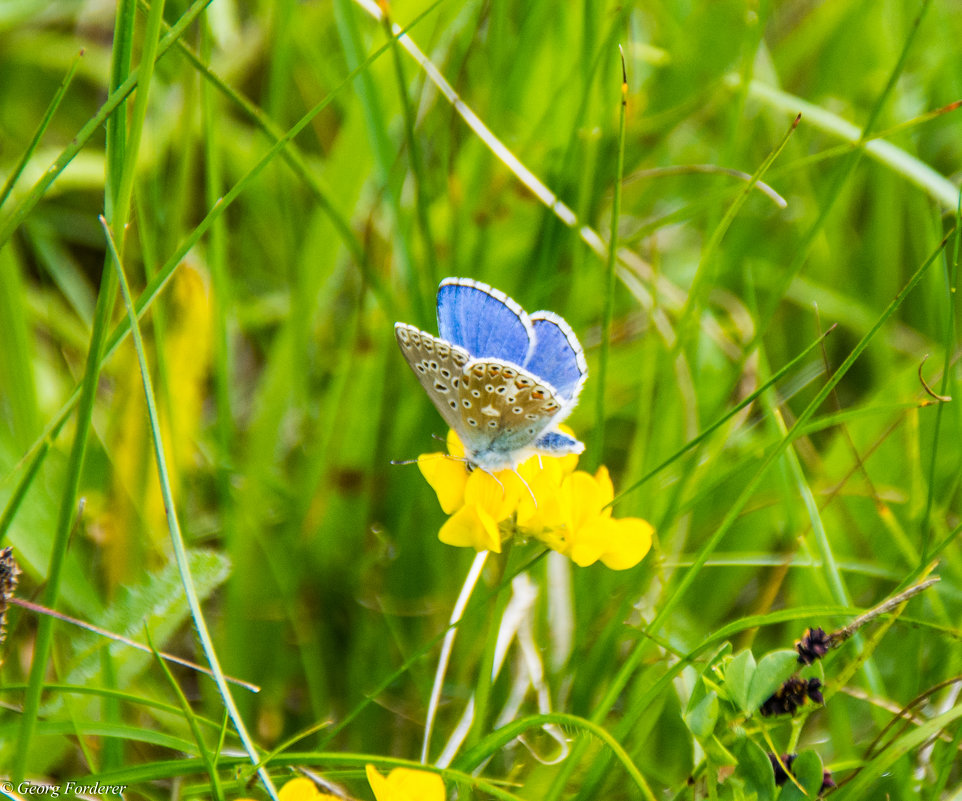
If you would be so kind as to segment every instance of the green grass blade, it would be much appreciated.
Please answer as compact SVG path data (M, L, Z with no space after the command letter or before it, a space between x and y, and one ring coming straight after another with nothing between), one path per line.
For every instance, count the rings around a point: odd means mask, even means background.
M614 304L616 268L618 245L618 230L620 217L625 159L626 123L628 84L627 72L623 51L619 45L621 64L620 104L617 160L608 247L606 289L605 294L596 396L595 431L593 435L595 444L594 460L596 468L601 462L605 438L606 404L606 393L609 353Z
M8 176L0 190L0 208L2 208L9 196L16 182L31 158L68 90L76 73L85 51L81 50L75 57L69 68L67 73L47 108L34 134L20 158Z
M4 246L12 234L44 196L52 183L108 119L116 118L114 113L136 87L139 79L139 68L132 71L123 82L108 97L97 113L80 130L58 157L0 225L0 247ZM167 51L212 0L196 0L156 47L158 60Z
M946 315L943 346L945 352L943 366L942 381L939 393L942 397L949 397L954 391L950 385L953 375L951 367L956 331L955 300L957 296L960 253L960 246L962 238L962 191L957 202L955 222L956 230L954 249L946 271ZM936 466L942 438L941 433L945 403L940 402L937 407L932 438L932 451L929 465L926 504L921 520L921 546L920 563L925 564L928 560L928 552L931 534L930 527L931 514L936 490Z
M149 418L151 435L167 520L175 557L196 629L222 699L237 732L252 762L257 765L260 758L240 715L220 665L200 604L191 573L186 549L180 529L176 507L173 500L152 386L143 343L132 298L116 246L105 219L102 219L113 263L126 307L141 373ZM267 770L262 768L258 773L269 795L276 801L276 791Z

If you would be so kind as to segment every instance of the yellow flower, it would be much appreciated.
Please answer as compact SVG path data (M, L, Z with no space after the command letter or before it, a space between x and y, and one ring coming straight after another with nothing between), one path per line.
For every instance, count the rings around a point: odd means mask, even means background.
M562 491L562 503L565 508L567 525L566 548L557 550L567 554L577 565L585 566L600 560L610 568L618 570L633 567L646 555L651 546L653 527L647 521L637 518L614 519L609 505L614 497L613 486L606 467L602 466L594 476L582 471L575 472L565 480Z
M549 547L568 556L578 565L585 566L599 560L612 569L626 569L637 564L650 549L653 529L649 522L636 518L614 519L608 506L615 495L606 467L601 467L595 475L576 470L577 455L559 457L533 456L514 469L490 473L480 469L470 469L464 459L464 448L453 430L447 437L448 455L441 453L424 454L417 460L422 473L436 493L443 511L450 516L439 532L439 540L451 545L500 552L503 539L516 532L541 540Z
M277 793L279 801L323 801L327 799L337 799L335 796L319 791L314 782L305 777L297 777L286 782ZM238 799L238 801L252 801L252 799Z
M441 777L435 773L405 768L394 768L385 779L372 765L368 764L366 768L367 777L377 801L445 801L445 789Z

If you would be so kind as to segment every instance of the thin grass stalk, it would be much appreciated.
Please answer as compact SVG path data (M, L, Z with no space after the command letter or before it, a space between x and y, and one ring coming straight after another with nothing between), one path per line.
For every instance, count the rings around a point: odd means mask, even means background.
M111 274L105 271L102 277L82 383L75 395L77 402L76 428L64 479L64 484L42 602L44 606L53 609L56 605L68 543L74 517L102 359L115 289ZM53 617L43 617L38 624L28 688L25 696L19 736L12 774L15 783L23 779L39 706L52 641ZM49 440L44 435L24 479L35 475L44 455L49 451ZM53 428L59 428L63 421L59 421ZM19 486L27 487L26 481Z
M224 801L224 794L216 767L216 758L212 757L206 745L196 717L187 699L162 656L155 648L149 634L145 626L145 634L149 647L165 676L178 701L181 712L188 724L206 768L213 792L214 797L219 801Z
M154 395L142 339L132 297L114 239L105 219L101 217L114 267L125 305L140 369L150 425L151 436L164 507L175 558L198 635L222 699L251 762L257 766L260 758L238 711L220 664L203 614L189 567L189 562L172 494ZM261 780L270 797L277 801L276 790L266 769L262 767L257 770Z
M480 741L490 721L490 699L494 677L495 652L500 631L500 625L511 594L510 582L503 580L506 573L507 562L513 550L509 539L503 553L499 554L495 563L498 574L496 582L500 589L490 597L487 606L487 629L484 645L478 665L478 673L475 680L474 705L474 714L473 721L465 741L469 747Z
M101 128L138 84L140 67L132 71L120 85L110 91L107 99L97 112L77 133L52 164L35 183L6 219L0 225L0 246L4 245L46 193L50 186L86 144ZM196 0L157 45L157 59L161 58L194 20L212 0Z
M105 191L105 217L119 230L118 253L123 255L140 145L146 116L165 0L155 0L151 7L143 35L138 86L129 120L123 112L124 106L108 120L108 173ZM112 88L129 76L131 64L136 14L136 0L124 0L119 9L117 19L119 46L114 49L116 72L112 79ZM109 768L122 763L122 742L110 738L104 745L103 755L104 765ZM108 722L120 724L120 709L116 701L108 698L104 703L104 719ZM115 683L112 659L109 649L102 653L103 670L109 686ZM112 274L105 264L104 271L105 277ZM110 293L112 298L116 289L112 284Z
M883 89L876 98L858 139L858 149L852 151L840 167L819 207L819 212L815 220L805 233L789 266L784 270L771 295L772 299L768 313L762 316L753 339L745 349L746 354L751 352L767 331L775 316L775 309L787 292L789 285L803 267L814 244L821 233L847 181L851 177L863 154L866 139L870 134L902 71L921 21L931 4L931 0L923 0L922 6L914 21L898 58Z
M423 293L418 290L418 272L415 268L409 240L406 233L398 193L391 180L392 163L395 157L396 147L391 140L377 86L368 70L359 71L354 81L356 94L361 103L381 190L385 197L394 231L395 255L404 285L419 313L425 320L430 318ZM362 62L361 40L353 5L349 0L334 0L334 12L337 30L349 66L356 67ZM393 47L396 37L391 36L386 46Z
M675 347L675 353L682 353L689 344L696 326L694 320L699 312L702 293L711 276L709 266L723 238L754 188L783 151L792 135L801 121L801 114L797 114L789 129L740 191L712 232L701 256L677 325L678 336ZM746 348L745 353L750 352L751 348Z
M914 124L924 122L958 108L958 102L879 132L866 131L828 110L782 90L774 88L756 80L750 84L751 96L771 108L793 114L800 110L807 124L834 137L842 139L844 143L795 160L770 172L772 179L818 164L828 159L846 156L856 151L863 151L869 157L919 188L946 210L953 210L957 203L958 189L955 184L913 155L884 139Z
M5 204L16 182L32 156L71 84L84 53L82 48L72 61L67 73L54 96L48 106L29 143L0 190L0 209Z
M296 176L302 180L329 218L368 282L378 292L381 283L376 273L371 272L367 251L362 247L349 222L333 204L329 197L330 193L312 169L308 166L295 143L291 141L279 154ZM212 86L246 115L269 140L273 146L285 134L264 111L228 84L209 67L211 41L205 42L202 47L203 52L199 54L180 38L174 44L178 50L198 72L208 85ZM146 2L139 0L139 5L143 10L148 8ZM210 156L205 149L205 158L210 169ZM209 32L204 35L209 38Z
M818 554L822 561L821 575L826 576L833 600L842 605L851 605L851 596L843 577L811 488L806 480L805 475L794 448L789 446L784 453L790 475L795 483L795 488L805 507ZM884 688L880 674L874 662L867 658L864 664L865 677L872 692L880 696L884 694ZM769 406L769 410L782 437L789 436L782 414L776 409Z
M234 373L234 357L232 343L232 321L229 310L233 308L234 293L227 261L227 229L224 219L220 216L210 224L207 254L207 260L212 284L211 299L213 330L213 390L216 413L214 427L218 451L216 471L216 481L222 526L229 544L237 529L235 504L231 487L231 472L234 461L235 423L231 386ZM216 86L206 79L200 86L201 133L204 158L204 193L208 208L216 208L222 193L223 179L221 150L216 137L219 129L212 88ZM209 62L213 45L209 16L206 12L202 19L201 58Z
M446 637L449 630L460 625L462 621L481 613L495 595L510 584L514 577L529 570L548 553L546 549L516 570L511 571L496 585L482 596L476 596L459 618L424 644L408 657L401 666L392 672L381 681L368 693L366 698L359 703L342 719L330 729L322 740L319 747L324 748L342 730L348 726L368 705L405 673L420 659Z
M424 189L427 184L427 179L420 147L415 132L416 117L408 94L404 69L397 40L393 35L388 3L384 3L383 26L391 46L392 60L396 75L399 96L404 122L404 130L410 165L414 180L414 196L417 220L423 242L424 268L417 271L418 276L426 275L430 277L431 291L441 278L438 270L435 246Z
M138 89L135 95L127 139L123 143L123 161L117 173L119 180L108 194L109 200L105 217L110 225L115 226L120 233L117 242L119 255L123 256L127 218L128 219L137 167L137 160L146 116L151 81L158 52L160 30L165 0L155 0L150 9L144 34L139 72ZM133 33L136 0L125 0L125 13L130 15L130 37ZM125 116L122 114L115 114L110 118L111 122Z
M593 463L596 468L601 464L605 437L607 376L610 347L611 328L613 316L618 242L618 230L621 208L625 153L628 80L623 50L619 44L621 72L618 146L616 171L614 185L606 269L606 283L596 396L596 408L594 440L595 444Z
M763 393L801 365L811 352L820 346L828 335L834 331L834 326L821 335L775 373L759 387L734 407L675 452L645 474L637 481L620 492L609 505L613 505L630 493L637 489L689 451L694 448L741 411L756 401Z
M691 567L665 601L646 629L657 634L701 571L710 556L738 518L771 466L798 436L799 432L867 347L883 324L892 316L905 298L923 278L931 264L935 263L954 230L942 240L934 251L915 272L900 292L891 302L810 403L801 413L785 437L768 453L736 499L731 503L725 516L699 552ZM592 720L600 723L609 713L647 652L648 642L643 639L631 652L597 704ZM584 756L584 744L576 748L566 764L558 773L544 801L555 801L560 797L572 772ZM579 798L588 798L602 778L608 761L603 759L596 762L583 783ZM622 735L634 722L635 718L642 710L635 706L633 715L626 715L616 729Z
M127 141L127 119L125 95L118 106L123 112L109 115L106 120L106 146L105 150L106 162L105 213L108 219L115 219L115 206L118 197L117 188L124 170ZM111 60L110 94L114 93L132 77L131 73L135 21L135 9L132 0L120 0L117 5ZM108 270L105 264L105 272L112 275L112 271ZM125 221L125 215L119 215Z
M14 597L6 599L9 604L22 608L40 615L49 615L60 621L65 622L104 637L113 641L122 643L128 646L146 653L152 653L169 662L177 664L195 671L211 675L210 670L186 659L161 651L156 651L152 646L148 646L99 626L47 608L24 599ZM260 692L261 687L231 676L225 676L227 681L242 687L255 693Z
M348 85L355 76L365 69L387 50L388 45L384 44L369 55L365 61L349 73L329 94L310 110L272 146L252 168L240 178L226 194L218 198L217 202L181 243L153 277L148 280L135 305L138 320L144 315L171 279L184 258L210 228L275 157L281 151L322 111L332 102L341 89ZM40 462L44 443L55 438L79 402L83 386L78 386L64 404L56 417L20 461L30 460L31 469ZM100 364L111 357L130 332L130 325L126 317L120 321L110 334ZM375 293L390 315L393 308L388 295ZM435 0L434 4L410 24L415 25L441 0ZM407 29L395 33L402 37Z
M947 311L943 341L944 355L942 380L939 394L946 398L949 394L952 360L955 347L955 301L957 296L960 247L962 240L962 192L960 192L956 212L956 234L953 253L946 270L946 299ZM920 563L925 564L928 560L928 551L931 537L930 524L936 484L936 464L941 438L941 430L945 403L939 402L937 406L933 430L931 453L928 475L928 489L925 508L921 522L921 545Z
M49 683L45 688L61 693L68 693L92 696L112 696L130 705L163 712L169 714L176 715L179 710L177 706L145 697L135 695L129 692L99 687L61 683ZM19 692L25 690L28 685L24 682L5 684L0 690L6 692ZM216 729L220 729L220 724L202 716L196 716L197 720L204 725Z
M446 673L457 632L457 624L461 619L479 578L489 553L486 551L476 554L454 605L444 637L428 705L420 760L424 765L429 763L431 737Z
M498 751L531 729L536 729L553 724L565 727L566 730L584 730L603 743L619 761L637 788L648 801L655 801L656 797L644 777L620 742L598 723L576 715L563 713L546 713L528 716L506 725L490 734L476 746L462 756L455 764L458 769L467 772L473 771Z
M102 272L94 320L81 389L77 423L68 463L47 575L47 582L43 597L43 606L53 610L57 603L65 558L73 522L99 378L101 361L116 289L112 272L105 266ZM21 781L25 774L40 705L43 683L50 655L55 617L43 616L39 622L17 743L12 774L15 781ZM128 82L132 53L134 16L131 2L120 4L116 15L110 84L111 94L118 96L118 105L127 96L117 89ZM116 205L116 189L125 165L126 114L120 113L107 118L107 173L105 187L105 208L112 214ZM25 203L20 203L8 220L16 218ZM0 248L6 241L6 236L0 236ZM120 217L122 226L126 218L123 213Z

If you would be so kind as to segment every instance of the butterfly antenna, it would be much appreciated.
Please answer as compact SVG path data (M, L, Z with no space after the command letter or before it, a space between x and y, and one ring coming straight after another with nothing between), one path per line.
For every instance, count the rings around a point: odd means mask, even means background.
M521 475L516 469L512 468L512 472L517 476L528 492L536 509L538 508L538 504L537 499L533 491L528 483ZM540 464L540 454L539 457L539 466Z
M405 465L416 464L421 461L433 458L453 458L455 457L450 457L446 454L437 453L435 454L425 454L417 458L401 460L390 460L390 465Z
M488 475L501 487L502 491L502 500L506 495L506 489L502 481L492 472L484 468L479 467L484 473Z

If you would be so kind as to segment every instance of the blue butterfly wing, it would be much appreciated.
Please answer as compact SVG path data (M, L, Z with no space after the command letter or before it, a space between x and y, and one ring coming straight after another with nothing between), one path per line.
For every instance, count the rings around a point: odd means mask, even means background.
M471 360L464 368L457 388L461 414L460 430L465 432L462 438L468 459L475 465L490 471L513 468L537 449L547 429L565 416L565 402L556 396L551 388L521 368L495 359ZM581 451L568 448L562 451L560 441L548 440L545 454L556 455ZM576 439L566 438L571 443L580 446ZM566 436L557 431L559 437Z
M575 438L557 430L549 430L540 436L534 443L534 447L539 452L551 456L560 456L570 454L581 454L584 450L584 444Z
M570 326L560 317L550 312L537 312L530 317L535 335L535 343L523 365L527 371L550 384L561 398L570 403L578 396L587 374L587 366L583 350Z
M440 338L465 349L474 359L495 359L523 365L527 357L534 335L530 319L520 306L505 294L482 283L463 278L448 278L441 282L437 297L437 313Z

